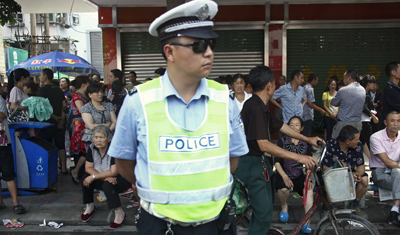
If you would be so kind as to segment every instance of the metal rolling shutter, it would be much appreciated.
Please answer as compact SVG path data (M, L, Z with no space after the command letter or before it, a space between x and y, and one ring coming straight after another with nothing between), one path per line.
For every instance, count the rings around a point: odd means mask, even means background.
M126 33L121 33L122 57L122 68L126 78L128 78L129 71L135 71L137 75L137 78L139 81L148 78L153 78L155 70L160 67L166 67L166 60L162 57L158 38L152 36L147 32L128 32ZM128 84L130 82L127 80Z
M380 89L383 89L388 79L384 70L387 63L393 61L399 61L400 41L400 28L386 28L384 29L289 29L287 33L287 64L288 78L292 71L298 69L304 71L305 79L306 84L309 73L316 73L319 77L319 84L314 88L317 107L322 107L322 94L330 77L336 75L341 80L346 69L356 69L360 75L373 74L380 82ZM319 112L315 112L315 121L319 121L323 118Z
M91 61L90 63L98 70L101 75L101 78L104 78L103 65L104 67L103 62L102 37L102 33L100 32L90 32L90 45Z
M219 35L217 42L213 67L209 78L214 79L221 75L233 75L237 73L247 74L252 67L263 64L264 38L264 30L250 30L246 31L240 30L231 30L227 31L223 31L216 31ZM152 37L147 32L133 33L121 33L123 70L126 75L132 70L136 72L139 80L144 80L145 78L154 76L154 70L160 67L166 67L166 63L160 51L158 38Z

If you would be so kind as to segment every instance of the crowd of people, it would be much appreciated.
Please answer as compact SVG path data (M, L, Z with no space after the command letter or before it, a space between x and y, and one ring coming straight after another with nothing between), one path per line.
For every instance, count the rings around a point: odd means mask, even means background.
M234 217L222 212L229 207L233 175L245 184L252 207L249 234L266 234L271 224L276 190L281 204L280 221L287 222L289 218L287 199L291 189L306 197L305 212L313 204L313 183L306 180L306 174L318 164L312 157L312 149L322 138L313 135L314 110L320 112L325 124L326 158L322 164L324 172L335 166L346 164L351 167L356 185L356 199L350 204L358 216L368 217L358 204L368 187L368 176L365 172L364 154L369 158L373 181L377 186L393 192L394 203L390 213L389 224L399 224L400 183L400 86L400 62L390 62L385 69L389 80L382 94L378 89L378 81L371 75L360 77L356 70L350 69L343 74L343 80L335 76L326 81L327 87L321 98L315 96L314 88L320 80L317 74L310 74L304 87L304 72L295 69L290 75L290 82L286 84L286 75L279 76L280 87L276 90L274 74L268 66L256 66L246 75L239 74L218 77L218 82L206 78L211 72L217 35L212 29L212 20L218 9L214 1L198 0L180 5L157 18L150 26L149 33L159 38L162 52L168 67L155 70L155 78L139 82L135 71L130 71L128 86L120 69L113 69L108 76L108 87L102 84L98 75L76 77L73 81L63 77L57 84L53 77L53 71L45 69L40 73L40 86L30 82L28 70L18 69L10 76L6 99L0 98L0 118L3 126L8 126L7 116L12 112L24 114L29 109L19 104L31 95L48 98L54 111L49 121L55 125L40 133L41 137L54 144L59 150L59 167L62 174L68 174L66 163L67 156L74 158L75 165L70 171L72 182L81 185L85 210L80 217L83 222L88 222L96 209L93 198L95 189L103 190L106 194L108 207L115 211L115 218L109 228L118 228L127 217L122 208L118 194L131 187L141 206L139 212L139 234L226 234L236 234ZM18 203L11 149L9 145L0 146L1 171L11 195L15 212L24 213L24 207ZM306 165L307 173L290 166L296 162ZM271 135L279 131L278 145L272 143ZM308 222L302 229L302 233L312 233ZM270 110L269 103L276 105L274 116ZM322 100L322 108L315 104L317 98ZM0 209L6 207L0 197Z
M97 74L89 76L82 75L78 76L71 81L65 77L58 80L53 78L53 71L49 69L43 69L39 76L39 84L35 83L29 72L24 69L17 69L10 74L8 84L3 84L2 95L0 99L0 116L3 126L7 127L8 143L4 146L0 146L1 156L1 178L7 182L7 186L13 200L14 211L18 214L25 213L25 208L18 202L15 178L13 156L11 150L11 140L8 129L8 123L19 121L38 121L28 117L29 107L21 105L23 101L33 96L47 98L53 111L49 119L44 121L55 124L38 132L30 127L28 132L32 136L36 136L54 144L58 151L58 167L61 174L70 175L72 182L78 185L82 185L83 201L87 206L85 211L81 216L82 221L87 222L90 218L96 207L93 206L93 189L99 189L103 190L108 199L109 208L115 210L115 220L109 227L116 228L120 226L125 218L125 215L121 208L118 194L129 189L132 185L117 173L114 159L109 156L107 152L116 124L118 113L127 94L126 86L131 88L141 83L136 80L136 73L132 70L129 75L130 84L126 85L123 72L117 69L112 70L108 78L111 83L111 89L107 89ZM74 160L74 166L67 170L67 156ZM162 76L165 70L159 67L155 72L155 76ZM6 208L0 196L0 209Z
M291 73L291 80L288 84L284 75L280 76L278 80L280 87L274 91L273 96L269 101L275 105L275 126L280 121L287 124L295 131L307 137L311 136L314 119L314 110L319 111L323 117L325 129L323 136L327 145L326 159L323 163L324 172L339 162L344 162L352 169L356 186L356 198L351 205L357 215L368 218L367 214L359 207L359 202L366 193L369 181L365 169L363 153L370 160L372 173L372 181L379 187L396 192L394 176L387 175L389 171L397 174L396 169L391 169L394 162L390 162L392 159L398 163L398 156L392 154L393 150L389 150L389 146L394 147L397 140L397 133L400 127L389 122L389 120L396 121L398 117L400 97L398 97L400 76L398 72L400 64L396 62L387 63L385 70L389 80L383 93L378 89L379 83L373 75L360 76L356 70L348 69L343 76L343 80L339 80L337 76L330 77L326 82L327 86L321 97L323 106L319 107L314 104L316 100L313 87L317 85L319 79L316 74L310 74L305 85L303 72L296 70ZM294 161L275 157L274 165L276 170L275 188L281 203L280 221L287 222L289 218L287 200L290 188L303 196L303 192L310 191L307 195L305 211L309 209L312 204L313 195L312 190L313 186L312 182L306 184L305 180L306 172L290 167ZM245 82L251 75L235 74L232 79L228 76L219 78L220 83L227 83L235 93L235 100L241 113L245 128L247 141L251 152L249 140L254 138L252 123L246 124L248 116L246 106L255 107L250 98L254 93L248 93L243 90L249 82ZM299 154L312 156L311 145L301 139L287 136L278 128L271 126L268 131L272 133L279 130L278 146L285 150ZM394 205L390 214L389 223L398 224L399 202L395 195ZM242 174L239 163L238 169L235 173L245 184L248 189L253 206L257 199L252 198L251 184ZM387 142L378 147L371 144L378 134L384 135ZM264 226L269 226L267 216L257 210L253 210L255 218L265 218ZM262 130L261 126L257 121L254 113L251 117L253 123ZM303 233L311 233L311 228L307 224L302 228ZM392 139L388 139L392 128ZM381 151L385 151L385 155L380 157ZM390 165L383 165L383 159ZM383 182L377 180L377 173ZM271 122L272 117L265 119ZM375 167L379 164L380 169ZM247 133L248 129L253 131ZM385 100L390 100L386 104Z

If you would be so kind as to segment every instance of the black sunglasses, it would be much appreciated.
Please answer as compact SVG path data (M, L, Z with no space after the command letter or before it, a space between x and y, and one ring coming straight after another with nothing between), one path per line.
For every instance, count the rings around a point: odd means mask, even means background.
M213 52L216 46L216 39L205 39L207 40L202 40L196 41L191 44L184 44L176 43L172 43L169 45L182 46L192 46L192 49L194 53L204 53L207 49L209 45L210 47Z

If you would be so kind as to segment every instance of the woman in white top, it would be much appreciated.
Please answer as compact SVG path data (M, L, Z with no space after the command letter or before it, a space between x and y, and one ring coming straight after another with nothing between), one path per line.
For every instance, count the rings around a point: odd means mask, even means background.
M242 74L236 74L233 76L232 89L234 90L235 94L235 100L238 106L239 110L240 111L241 111L246 100L250 98L252 95L253 94L249 94L245 91L246 83L244 77Z
M30 73L25 69L20 68L13 71L13 72L9 79L9 88L10 92L9 96L10 108L13 110L18 106L17 110L28 110L28 107L24 106L20 106L21 102L30 97L23 91L23 86L29 82Z

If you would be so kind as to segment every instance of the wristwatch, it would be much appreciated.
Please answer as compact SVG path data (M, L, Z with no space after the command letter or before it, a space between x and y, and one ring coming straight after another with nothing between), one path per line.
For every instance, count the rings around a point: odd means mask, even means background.
M93 179L96 179L95 174L92 175Z

